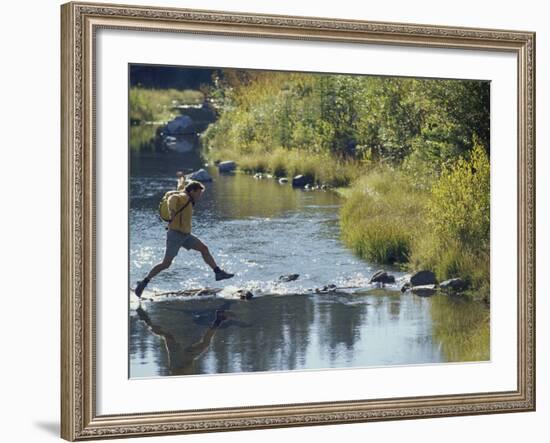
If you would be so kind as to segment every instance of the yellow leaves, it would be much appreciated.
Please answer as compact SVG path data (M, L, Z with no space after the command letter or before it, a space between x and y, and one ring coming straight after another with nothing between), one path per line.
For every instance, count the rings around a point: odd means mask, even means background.
M432 188L432 197L428 207L430 222L434 230L448 241L455 240L473 246L488 243L490 222L489 218L490 210L490 163L483 147L478 143L474 141L474 147L468 159L461 157L453 165L444 167L443 171L439 180Z

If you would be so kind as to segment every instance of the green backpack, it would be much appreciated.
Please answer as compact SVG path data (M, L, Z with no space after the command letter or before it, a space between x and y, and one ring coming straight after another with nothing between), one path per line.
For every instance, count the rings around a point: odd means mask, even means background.
M185 194L184 191L177 190L173 190L165 193L160 202L158 210L159 211L159 215L162 220L166 222L171 222L170 214L168 206L168 200L172 195L179 194ZM177 211L175 215L176 215L182 211L191 203L191 199L189 198L188 202L181 208Z

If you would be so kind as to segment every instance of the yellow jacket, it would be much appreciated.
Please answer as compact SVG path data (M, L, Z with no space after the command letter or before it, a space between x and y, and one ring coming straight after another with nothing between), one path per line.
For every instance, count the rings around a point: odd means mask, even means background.
M168 225L169 229L177 230L185 234L191 233L192 222L193 204L191 203L181 211L174 218ZM188 194L184 193L179 193L173 195L168 198L168 207L170 211L176 212L188 202L190 198Z

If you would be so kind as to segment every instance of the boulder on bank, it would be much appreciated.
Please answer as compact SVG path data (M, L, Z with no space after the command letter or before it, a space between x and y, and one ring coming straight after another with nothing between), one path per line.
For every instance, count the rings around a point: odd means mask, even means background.
M236 163L233 161L223 161L217 164L220 173L230 172L235 170L236 168Z
M311 183L311 181L309 177L302 175L296 175L292 180L292 186L295 187L305 187L306 185Z
M415 287L416 286L433 285L437 284L437 281L435 275L432 271L423 270L415 273L411 276L410 281L411 286Z
M211 182L212 178L208 172L204 169L200 169L198 170L186 175L186 179L189 180L193 180L201 182Z
M459 292L465 290L468 286L467 282L460 278L452 278L454 279L450 279L443 282L439 285L441 289L445 290L447 292Z
M411 288L411 292L416 295L422 297L429 297L435 295L437 292L436 286L433 284L429 285L414 286Z
M183 134L187 134L193 132L193 120L189 116L185 115L178 115L175 119L171 121L166 125L164 129L164 133L170 135Z
M378 270L374 274L369 281L369 283L381 283L385 284L390 283L395 283L395 277L382 270Z

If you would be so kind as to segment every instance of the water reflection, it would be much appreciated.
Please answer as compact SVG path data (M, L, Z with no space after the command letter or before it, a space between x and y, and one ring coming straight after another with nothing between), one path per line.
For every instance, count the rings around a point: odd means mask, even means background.
M196 360L200 357L209 346L217 330L221 325L225 319L225 312L222 317L216 314L224 312L221 310L215 311L214 316L198 341L189 344L181 340L170 332L169 327L165 326L166 318L165 316L162 322L153 322L148 314L141 305L136 309L136 313L139 319L148 326L152 333L162 338L164 341L167 353L168 373L171 375L186 375L196 373L195 364ZM178 312L187 312L179 308ZM200 322L194 322L198 324L205 322Z
M144 372L140 367L140 359L152 357L147 353L139 354L144 342L160 335L164 340L163 346L144 346L155 351L154 361L165 364L162 370L149 375L213 374L222 373L356 367L437 362L445 361L438 344L431 336L430 299L418 299L412 295L397 296L393 291L383 295L337 295L331 294L267 296L247 301L216 299L167 300L147 304L138 318L154 331L154 335L141 335L137 341L131 343L132 367L136 367L136 375ZM225 309L230 317L214 330L210 326L217 309ZM387 307L400 305L399 315Z
M154 148L153 140L154 141L157 129L160 125L147 125L136 125L130 126L129 141L131 151L140 152L152 151Z
M490 359L490 309L482 302L474 302L461 297L451 297L440 295L432 298L432 316L434 325L433 332L435 338L441 342L443 352L446 360L451 361L485 361Z

